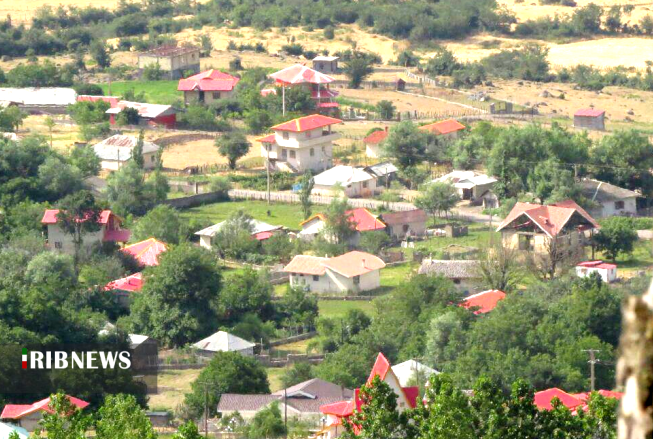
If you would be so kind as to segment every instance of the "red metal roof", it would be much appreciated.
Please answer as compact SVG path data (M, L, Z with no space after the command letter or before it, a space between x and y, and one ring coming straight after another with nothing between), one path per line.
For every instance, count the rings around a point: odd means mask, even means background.
M315 84L326 84L334 81L335 80L331 77L301 64L296 64L269 75L270 78L274 79L277 83L289 85L294 84L308 83Z
M384 380L388 372L391 368L390 364L386 357L381 353L379 353L375 362L372 369L367 381L369 385L377 374L381 380Z
M381 230L385 229L386 225L380 220L365 208L358 208L345 212L350 214L350 221L356 222L356 230L360 232L377 230Z
M572 410L585 404L580 399L558 388L553 388L534 393L534 402L537 407L542 410L552 410L552 407L551 403L554 398L558 398L564 406Z
M83 95L77 95L77 101L85 101L92 102L103 101L109 103L112 108L117 106L118 103L121 99L121 97L115 96L105 96Z
M623 397L624 393L601 389L596 392L606 398L612 398L620 400ZM582 392L584 393L573 394L573 396L585 403L587 403L589 399L591 392Z
M212 69L189 77L185 79L179 79L178 91L232 91L240 79L217 70Z
M254 235L255 239L259 241L261 241L269 239L273 234L272 232L266 231L265 232L261 232Z
M540 229L548 235L552 237L558 234L575 214L582 216L590 225L580 226L581 231L592 228L600 228L597 222L583 209L570 199L562 202L545 205L517 202L507 217L502 222L497 229L498 232L520 217L525 216Z
M353 414L354 406L354 401L341 401L335 403L324 405L320 407L320 411L324 414L328 414L336 416L341 418L349 416Z
M273 133L262 137L258 138L255 140L261 143L275 143L276 141L276 135Z
M120 251L130 254L143 266L155 266L159 264L159 255L167 250L167 245L164 243L153 238L152 238L127 246Z
M50 402L50 398L49 397L31 404L7 404L0 415L0 418L7 419L19 419L29 414L39 411L46 411L51 414L52 412L48 406ZM83 409L89 405L89 403L77 398L66 395L72 404L79 409Z
M318 109L319 108L337 108L339 107L339 103L335 102L321 102L317 104Z
M45 212L43 217L41 221L44 224L57 224L57 214L59 213L59 209L47 209ZM98 221L98 223L104 225L108 223L109 219L112 215L116 218L119 218L112 214L111 210L103 210L100 214Z
M339 123L342 123L342 120L318 114L302 117L301 117L272 127L272 130L280 131L303 132Z
M378 144L382 142L382 141L386 139L389 133L388 131L388 127L385 127L385 129L375 131L370 134L363 139L363 142L367 144Z
M447 134L465 129L466 127L457 121L452 119L448 119L443 121L437 122L419 127L419 129L425 131L429 131L437 135L442 135Z
M143 286L143 282L142 273L139 272L123 278L112 281L105 285L104 290L119 290L123 291L136 292L141 290Z
M617 265L615 264L606 263L602 261L588 261L577 264L577 266L582 267L592 268L605 269L610 269L617 268Z
M605 110L596 109L590 108L584 108L586 109L581 109L577 110L574 116L585 117L598 117L604 114Z
M506 295L505 293L499 290L490 290L482 292L467 297L460 305L466 308L479 308L473 312L475 314L483 314L492 310L497 306L498 302L504 299Z

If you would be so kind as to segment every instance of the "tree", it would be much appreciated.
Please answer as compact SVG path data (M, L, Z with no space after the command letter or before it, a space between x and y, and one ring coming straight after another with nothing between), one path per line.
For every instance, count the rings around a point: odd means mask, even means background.
M314 378L312 367L310 363L300 362L294 364L285 370L281 377L281 382L283 387L288 388L292 386Z
M153 237L161 241L172 244L178 244L183 238L186 232L185 225L182 221L178 212L173 208L167 205L157 205L145 215L139 219L132 231L133 240L138 241L148 239Z
M350 422L344 423L345 433L341 436L345 439L369 439L403 437L408 427L406 417L399 413L397 405L397 396L391 387L376 375L370 383L361 387L359 396L362 406L350 416ZM353 427L356 426L357 432Z
M598 250L604 252L609 259L615 261L617 256L621 253L631 253L638 238L636 230L634 229L632 221L628 218L622 217L612 217L604 219L601 223L601 227L599 231L594 237L594 241Z
M104 42L96 39L90 47L91 57L96 61L97 65L102 69L110 67L111 63L111 57Z
M48 194L50 199L57 199L76 192L82 188L82 175L80 170L66 162L63 159L56 156L50 156L38 167L38 181L41 188Z
M311 193L314 186L314 181L312 175L310 171L306 171L303 176L301 182L301 188L299 193L300 201L302 205L302 209L303 215L304 220L308 219L311 215L312 211Z
M523 278L523 273L516 252L499 244L484 250L479 258L478 265L478 269L483 280L484 286L488 288L508 292L515 290Z
M65 285L73 286L76 282L77 278L75 271L74 262L72 257L68 255L51 252L44 252L35 256L30 261L25 270L25 277L31 284L36 285L42 284L54 280L60 281Z
M50 142L50 146L52 149L53 145L53 130L56 125L56 123L52 117L49 116L45 119L44 123L48 129L49 130Z
M568 169L564 169L562 165L554 159L550 159L534 166L533 170L529 174L527 180L529 189L540 202L542 204L573 198L579 199L580 195L580 190L574 179L573 173Z
M395 160L400 169L404 169L418 165L424 160L425 156L427 141L427 133L420 131L411 121L403 121L391 128L387 137L383 144L384 148L384 155Z
M328 242L339 244L347 244L351 238L356 234L356 224L352 219L352 214L348 212L349 208L348 200L346 198L338 197L333 199L327 207L324 213L325 219L323 228L320 232L321 237Z
M376 110L379 115L382 119L387 120L393 119L396 108L392 102L387 100L380 100L376 105Z
M98 207L92 194L87 191L83 190L67 196L59 202L59 211L57 215L57 221L63 233L71 235L74 246L74 259L76 268L79 262L79 254L83 241L84 235L100 230L99 219L101 210Z
M145 66L143 70L143 79L149 81L158 81L162 79L164 73L159 63L151 63Z
M349 80L349 88L359 88L361 84L373 71L373 64L372 60L365 56L365 54L356 51L351 58L344 63L343 71Z
M176 433L172 435L172 439L202 439L203 437L199 432L197 425L192 421L188 421L184 424L180 425Z
M287 433L278 403L274 402L272 404L256 413L256 414L250 423L247 436L252 439L270 439L281 438Z
M203 248L186 244L181 244L167 250L160 258L159 265L146 272L146 282L141 292L132 303L130 321L132 329L137 333L147 333L166 346L180 346L197 340L208 335L217 328L218 304L222 281L222 277L213 255Z
M462 67L452 52L445 48L438 48L435 54L427 61L425 70L429 75L436 76L452 76L454 72Z
M318 302L316 296L309 293L300 288L291 288L289 285L286 292L278 302L277 311L282 315L282 324L286 326L294 326L303 325L312 328L319 313L318 306Z
M83 178L98 175L101 169L101 161L95 152L95 151L91 145L80 146L82 145L73 147L70 156L70 163L78 169L79 169Z
M244 356L236 352L217 352L208 364L200 373L198 377L191 385L191 392L185 395L184 403L192 415L198 417L204 412L205 404L205 395L208 395L208 407L210 416L215 414L219 400L220 395L227 393L250 394L266 394L270 392L266 371L255 358Z
M247 255L257 251L259 244L252 236L253 230L252 217L242 211L239 211L232 214L225 222L213 239L213 244L221 258L232 258L240 260L245 259Z
M416 207L422 209L433 216L433 222L436 223L436 215L440 217L443 212L446 214L454 207L459 200L458 194L455 188L450 184L443 182L435 182L429 184L422 190L420 194L415 200Z
M226 279L224 288L222 289L219 301L220 315L221 319L229 324L238 321L244 314L253 313L260 317L263 321L272 319L274 315L274 307L272 302L273 288L264 274L256 271L251 268L247 268L241 273L237 273L230 276Z
M138 110L131 107L127 107L122 109L116 118L116 123L121 126L132 125L136 125L139 123L140 117Z
M527 262L533 272L544 280L553 280L561 267L570 261L570 256L565 249L565 245L561 242L562 238L557 236L544 238L543 252L530 254Z
M125 216L129 214L141 215L148 211L152 206L166 199L169 189L169 185L166 177L160 171L156 170L151 174L147 181L145 181L143 170L139 169L135 162L130 160L126 165L109 175L107 179L107 198L111 207L118 215Z
M384 247L390 243L390 238L388 234L384 231L369 231L362 234L358 245L361 249L369 253L374 254L378 254Z
M52 396L49 405L50 412L44 412L42 420L39 423L39 428L47 431L48 438L57 439L83 439L87 436L85 434L91 423L91 417L84 415L82 411L72 404L68 397L62 392Z
M219 154L227 158L230 169L235 170L237 160L244 156L249 152L251 145L240 131L233 131L224 134L216 138L215 145L218 149Z
M21 111L18 107L14 106L8 106L0 109L0 131L9 132L13 132L21 126L22 126L24 120L27 116L27 114Z
M139 132L138 140L131 153L131 157L132 159L139 169L143 169L144 167L143 149L144 143L144 130L141 129Z
M99 419L96 424L95 429L97 439L156 439L158 436L155 432L149 419L134 397L130 395L121 395L108 395L99 411Z

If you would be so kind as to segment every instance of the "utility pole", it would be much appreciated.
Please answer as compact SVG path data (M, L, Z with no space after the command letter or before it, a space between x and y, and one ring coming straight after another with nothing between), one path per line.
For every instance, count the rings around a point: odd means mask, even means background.
M581 350L584 352L588 352L589 354L590 359L588 362L590 365L591 391L595 391L595 365L600 361L596 359L596 354L600 352L599 350L593 349L588 349L586 350Z
M270 152L271 144L266 144L267 158L266 162L267 182L267 200L268 206L270 203Z
M285 434L285 438L287 439L288 435L287 424L287 388L284 388L284 418Z
M198 382L198 384L203 386L204 390L204 424L205 438L209 437L208 436L208 418L209 414L208 403L208 388L209 384L213 384L206 381L201 381L203 382Z

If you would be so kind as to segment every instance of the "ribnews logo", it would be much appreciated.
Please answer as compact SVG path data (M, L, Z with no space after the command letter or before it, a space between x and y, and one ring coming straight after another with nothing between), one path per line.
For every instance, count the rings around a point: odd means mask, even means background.
M57 351L39 351L22 348L22 355L21 357L22 369L43 370L82 369L88 370L107 369L119 369L126 370L131 368L132 364L131 352L127 351L95 351L97 350L79 352Z

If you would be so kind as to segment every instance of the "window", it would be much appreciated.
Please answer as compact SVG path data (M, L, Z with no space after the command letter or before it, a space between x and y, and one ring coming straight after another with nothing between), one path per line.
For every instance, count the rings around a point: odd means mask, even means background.
M306 134L305 138L306 137L307 138L311 138L312 134L311 131L307 131Z
M62 249L62 242L54 242L54 245L56 249Z
M290 152L290 158L294 158L292 159L296 158L296 151L292 150Z
M623 210L625 208L625 204L624 201L616 201L615 204L615 209L619 210Z
M310 155L312 158L315 154L314 148L310 148Z
M355 276L353 279L353 284L355 285L359 285L360 283L360 276Z
M519 235L518 237L519 243L519 247L518 245L519 250L524 250L528 251L533 250L533 236L529 235Z
M362 186L365 190L368 186L368 183L367 182L363 182Z
M404 224L402 228L404 233L408 233L409 229L409 225L408 224Z
M150 155L150 160L151 162L155 162L156 158L153 154L151 157Z
M318 280L319 282L319 276L317 275L313 275L313 281L317 282Z
M287 132L283 132L283 135L282 136L284 140L288 140L289 138L289 133Z
M213 92L212 95L213 99L220 99L221 95L220 92Z
M285 159L287 158L287 151L288 153L287 149L282 149L282 158Z
M453 279L453 283L456 285L460 285L461 281L460 279Z

